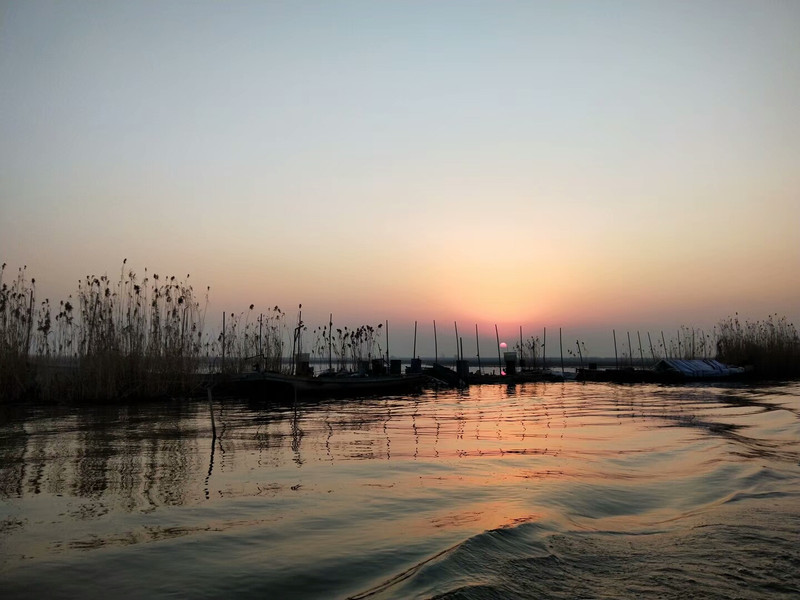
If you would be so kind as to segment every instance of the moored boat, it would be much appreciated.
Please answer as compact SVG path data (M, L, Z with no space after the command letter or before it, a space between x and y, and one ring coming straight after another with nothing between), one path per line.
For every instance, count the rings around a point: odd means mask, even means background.
M429 380L425 374L411 375L374 375L342 374L319 376L300 376L269 372L253 372L227 376L220 376L213 383L215 391L228 395L276 397L290 398L295 397L333 397L389 394L409 392L421 389Z
M594 369L578 369L576 380L581 381L609 382L620 383L680 383L684 382L725 380L744 376L746 372L745 368L726 365L714 359L661 359L649 369L638 369L630 368L598 370Z

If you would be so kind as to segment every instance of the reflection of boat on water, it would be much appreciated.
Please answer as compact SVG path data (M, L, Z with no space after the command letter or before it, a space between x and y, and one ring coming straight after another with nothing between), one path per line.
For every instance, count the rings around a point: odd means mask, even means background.
M267 395L286 397L333 397L390 394L410 392L420 389L429 381L425 374L413 375L374 375L338 374L315 376L300 376L269 372L253 372L227 376L220 376L213 384L216 392L229 395L245 396L249 397Z
M729 366L712 359L662 359L649 369L635 369L631 368L599 370L591 369L577 369L577 381L587 381L625 383L676 383L700 381L711 381L732 379L744 376L746 372L745 368Z

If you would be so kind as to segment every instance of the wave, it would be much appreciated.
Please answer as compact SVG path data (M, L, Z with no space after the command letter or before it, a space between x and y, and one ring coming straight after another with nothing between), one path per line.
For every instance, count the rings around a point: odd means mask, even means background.
M576 598L620 598L643 597L673 598L698 597L717 599L736 597L761 598L796 598L800 590L796 576L800 567L800 548L796 543L800 520L794 505L796 499L769 495L770 509L764 507L765 496L759 495L760 504L745 506L720 506L699 515L693 515L678 528L642 531L590 531L561 528L551 523L534 522L483 532L437 554L379 585L351 598L355 600L409 598L453 599Z

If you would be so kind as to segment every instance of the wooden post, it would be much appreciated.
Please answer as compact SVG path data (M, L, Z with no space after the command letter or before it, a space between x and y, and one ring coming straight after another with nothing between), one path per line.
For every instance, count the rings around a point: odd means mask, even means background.
M497 325L495 324L496 335L497 341L497 348L499 365L499 369L501 374L503 373L502 362L500 350L499 332L498 331Z
M417 332L417 322L415 319L414 330L413 347L412 358L416 358L416 352Z
M648 339L651 352L651 356L653 361L655 361L655 357L654 350L652 343L651 337L649 331L648 332Z
M662 344L663 342L665 354L665 358L671 358L668 350L666 344L663 330L661 330Z
M542 357L542 361L543 369L546 369L546 327L544 327L543 330L543 343L542 350L543 352Z
M435 363L433 364L438 364L438 343L437 339L436 324L434 319L433 321L434 336L435 352Z
M28 360L30 352L30 341L34 315L33 316L34 294L34 290L31 288L30 297L28 315L28 327L26 335L25 350L24 348L26 362Z
M222 333L222 348L221 367L221 371L225 372L224 371L225 363L225 350L226 342L225 338L226 332L226 326L225 322L226 316L225 312L223 312Z
M630 336L629 330L627 333L628 344L629 354L629 365L633 368L632 352Z
M576 344L579 356L581 369L583 368L582 354L580 346L580 341L578 340L576 340Z
M329 320L329 329L328 333L329 341L329 371L332 371L332 313L330 313Z
M562 378L564 374L563 348L562 339L562 328L559 328L559 334L560 354L561 368L562 374Z
M456 352L457 360L460 360L459 345L459 339L457 327L457 323L458 322L454 321L455 330L456 344Z
M520 369L521 371L521 366L523 362L523 339L522 328L521 324L519 328L520 330L520 346L519 344L520 352L519 361L520 365Z
M385 321L385 325L386 331L385 330L386 342L386 361L387 369L389 368L390 364L389 341L389 331L388 320Z
M478 368L479 372L482 374L480 355L479 344L479 338L478 327L477 322L475 326L476 330L476 348L477 352Z
M616 339L615 330L612 329L613 338L614 338L615 359L615 369L619 369L618 357L617 348L617 344Z
M639 346L641 363L643 370L645 367L643 356L642 345L641 340L640 333L637 329L637 334Z

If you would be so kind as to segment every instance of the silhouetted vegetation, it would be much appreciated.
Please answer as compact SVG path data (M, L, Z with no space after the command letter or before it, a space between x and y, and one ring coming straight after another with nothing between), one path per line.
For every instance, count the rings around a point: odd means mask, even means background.
M737 314L720 322L717 327L717 357L724 362L745 366L751 366L757 375L767 377L793 377L800 376L800 338L794 324L788 322L786 318L771 314L766 320L742 323Z
M285 352L300 352L306 327L299 315L293 341L286 322L286 314L277 306L257 315L252 304L245 313L226 313L216 338L204 331L209 287L202 306L187 276L182 279L145 272L141 279L123 263L117 282L106 276L88 276L78 282L77 294L53 307L48 299L37 303L34 278L28 279L26 267L19 268L14 278L6 283L6 264L0 270L0 400L37 397L49 400L94 400L184 395L196 392L204 373L239 373L255 369L277 372L292 372L293 360L285 360ZM648 332L645 344L637 331L634 346L628 333L623 346L623 364L649 353L653 361L659 358L716 358L728 364L752 367L755 375L766 377L800 377L800 339L794 325L776 314L763 321L741 323L737 315L720 322L711 333L684 326L667 339L663 331L653 340ZM329 358L334 369L356 371L372 358L383 358L382 325L335 328L331 324L313 329L310 353L317 362ZM543 342L533 336L515 346L520 355L531 367L542 361ZM569 356L586 359L586 348L576 341L576 350L566 349Z
M75 399L90 400L131 397L148 397L185 392L194 383L203 348L202 334L204 314L188 280L146 274L141 280L123 265L119 280L113 283L107 276L88 276L79 282L76 297L71 296L53 311L48 298L35 305L35 280L27 281L25 268L19 270L11 286L0 285L0 337L2 341L0 376L0 389L4 397L11 398L33 395L50 399Z
M94 401L98 400L190 395L199 391L205 375L212 373L232 374L255 370L292 373L293 361L284 354L301 351L305 326L300 319L294 331L294 347L285 314L277 305L263 313L256 313L253 303L242 313L224 313L217 336L205 331L209 287L202 305L188 279L147 273L141 278L123 263L117 282L106 276L88 276L78 282L77 293L53 308L49 299L36 303L35 279L28 279L26 267L20 268L12 281L4 282L6 264L0 271L0 401L33 397L50 401L71 400ZM336 329L332 337L328 327L316 329L311 353L319 360L328 349L335 357L337 370L359 370L363 361L382 356L379 334L383 326L362 325L353 329Z

